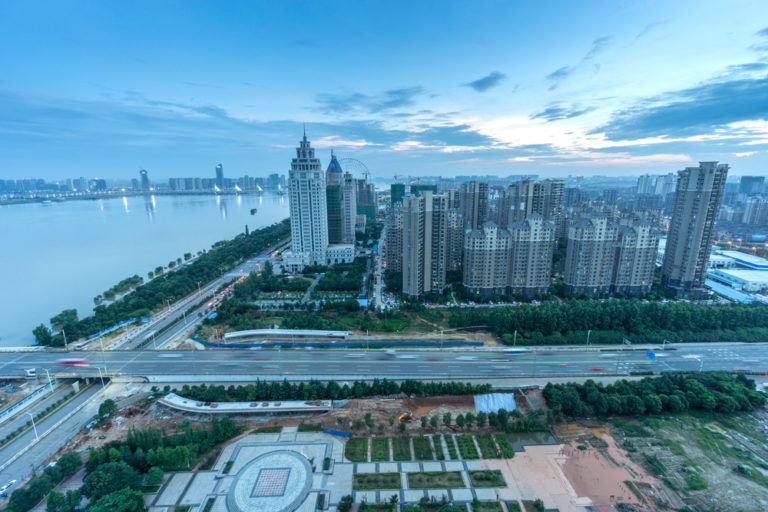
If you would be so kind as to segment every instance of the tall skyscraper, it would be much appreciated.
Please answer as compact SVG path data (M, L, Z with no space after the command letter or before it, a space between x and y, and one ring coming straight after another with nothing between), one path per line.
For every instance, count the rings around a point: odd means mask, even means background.
M344 211L342 186L343 182L343 172L341 166L332 152L330 162L326 172L326 198L328 221L328 238L329 244L340 244L344 242Z
M355 228L357 213L357 204L356 181L354 177L351 173L346 172L343 176L342 190L343 202L343 243L348 244L355 244Z
M150 182L148 177L148 173L145 169L140 171L140 176L141 188L142 192L148 192L150 189Z
M654 176L647 174L639 176L637 183L636 190L637 194L653 194L655 191L655 182L656 180Z
M403 293L407 298L414 298L426 293L432 292L441 293L445 285L446 265L446 224L447 196L440 194L435 195L430 191L424 191L420 196L409 195L403 198L403 253L402 257Z
M289 202L291 229L291 251L284 254L284 264L290 271L298 271L306 265L326 265L326 253L328 245L328 228L326 194L326 177L321 168L320 160L315 157L314 151L306 137L305 133L296 152L296 157L292 160L289 175Z
M398 203L402 203L403 198L405 194L405 184L399 183L394 183L390 185L391 199L391 204Z
M487 182L473 181L462 183L460 190L460 209L465 226L472 230L480 229L485 221L488 220L488 200L489 186Z
M610 292L615 255L615 248L617 237L617 227L608 221L606 216L601 214L575 221L568 229L568 235L565 266L564 281L566 290L572 293L583 293L591 295Z
M392 203L389 208L387 216L386 241L385 256L387 264L387 271L398 272L402 272L403 252L403 200Z
M763 193L765 178L764 176L741 176L739 183L739 194L746 195L757 195Z
M357 190L356 205L357 214L364 214L370 222L374 221L376 217L377 209L376 194L373 185L367 182L367 178L357 179Z
M673 213L666 245L662 269L662 283L684 292L703 285L712 245L715 224L724 191L729 165L715 162L700 162L699 167L690 167L678 172L678 176Z
M549 179L540 181L525 179L511 184L500 198L498 207L497 218L501 226L505 227L511 223L525 220L533 213L541 215L543 219L554 223L556 228L556 236L564 236L565 230L563 211L564 189L564 180Z
M216 186L220 189L218 190L223 190L224 188L224 181L223 166L220 162L216 167L215 171L216 175Z

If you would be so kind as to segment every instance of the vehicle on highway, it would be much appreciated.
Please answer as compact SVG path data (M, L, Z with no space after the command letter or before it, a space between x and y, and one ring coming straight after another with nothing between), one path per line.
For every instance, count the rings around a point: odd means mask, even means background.
M179 358L183 356L180 354L161 354L157 357L166 358Z
M10 481L1 487L0 488L0 496L4 498L8 496L8 492L10 488L14 486L17 481L15 480L10 480Z
M89 365L88 359L82 358L67 358L63 359L57 360L57 365L65 367L83 367Z
M602 367L589 367L588 369L592 371L601 371L605 369Z

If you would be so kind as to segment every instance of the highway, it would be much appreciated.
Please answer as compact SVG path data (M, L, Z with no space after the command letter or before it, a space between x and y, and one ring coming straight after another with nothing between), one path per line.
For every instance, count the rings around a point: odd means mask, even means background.
M58 376L99 377L99 368L104 375L138 377L161 376L197 377L197 381L234 380L250 380L255 378L320 379L369 379L386 377L396 379L497 379L519 377L627 375L634 371L677 371L740 370L764 373L768 368L768 343L755 344L678 344L667 350L654 349L655 360L649 360L645 349L600 348L556 350L526 349L521 352L488 349L466 350L397 350L393 355L381 350L313 349L255 349L180 351L135 351L78 353L78 357L89 358L89 367L59 367L55 362L66 354L49 352L20 352L4 355L0 362L0 378L20 378L25 368L38 368L38 375L45 369Z

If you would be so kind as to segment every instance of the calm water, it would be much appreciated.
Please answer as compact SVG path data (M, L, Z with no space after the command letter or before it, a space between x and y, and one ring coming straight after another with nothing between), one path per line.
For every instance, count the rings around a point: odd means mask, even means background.
M63 309L75 307L82 318L94 307L93 298L127 276L138 274L146 279L147 272L188 252L195 253L217 241L230 238L243 231L246 225L252 230L288 218L288 197L267 194L260 196L166 196L128 197L94 201L70 201L61 203L0 206L0 328L0 347L34 344L31 330ZM255 215L249 214L252 208L259 209Z

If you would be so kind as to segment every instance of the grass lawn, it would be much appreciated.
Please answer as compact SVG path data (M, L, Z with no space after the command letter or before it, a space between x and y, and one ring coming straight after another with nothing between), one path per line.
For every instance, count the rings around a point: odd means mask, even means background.
M353 462L367 462L368 437L353 437L346 442L345 449L345 457Z
M460 473L456 471L450 472L445 472L440 471L436 472L407 473L409 488L420 489L443 488L454 488L465 487Z
M365 512L396 512L394 506L387 504L372 504L370 505L366 504ZM362 508L358 510L363 510Z
M463 459L478 459L479 457L475 444L471 435L459 435L456 439L458 444L459 450Z
M372 439L372 451L371 460L375 462L376 461L389 461L389 439L385 437L377 437Z
M278 425L274 426L269 426L257 428L252 431L253 434L268 433L281 433L283 428L282 426Z
M360 473L354 475L353 490L394 489L400 489L401 485L400 473Z
M437 434L432 435L435 452L436 460L441 461L445 459L445 458L441 441L441 436Z
M473 502L471 506L473 512L503 512L503 510L500 503L496 502Z
M513 458L515 454L512 444L506 434L496 434L495 438L504 458Z
M481 470L479 471L469 471L469 476L472 487L503 487L507 485L500 471L498 470Z
M455 442L452 435L445 435L444 438L445 438L451 460L458 460L458 455Z
M509 511L510 512L522 512L522 510L519 503L517 502L507 502L507 507Z
M392 438L393 448L393 457L394 461L408 461L412 460L410 451L409 438L406 436L401 436Z
M322 431L322 427L321 425L309 424L300 424L298 427L297 431L300 432L320 432Z
M499 452L495 444L491 434L481 434L476 436L477 441L481 451L483 458L489 459L490 458L500 458Z
M428 438L424 436L413 437L414 452L415 458L417 460L433 460L432 449Z

